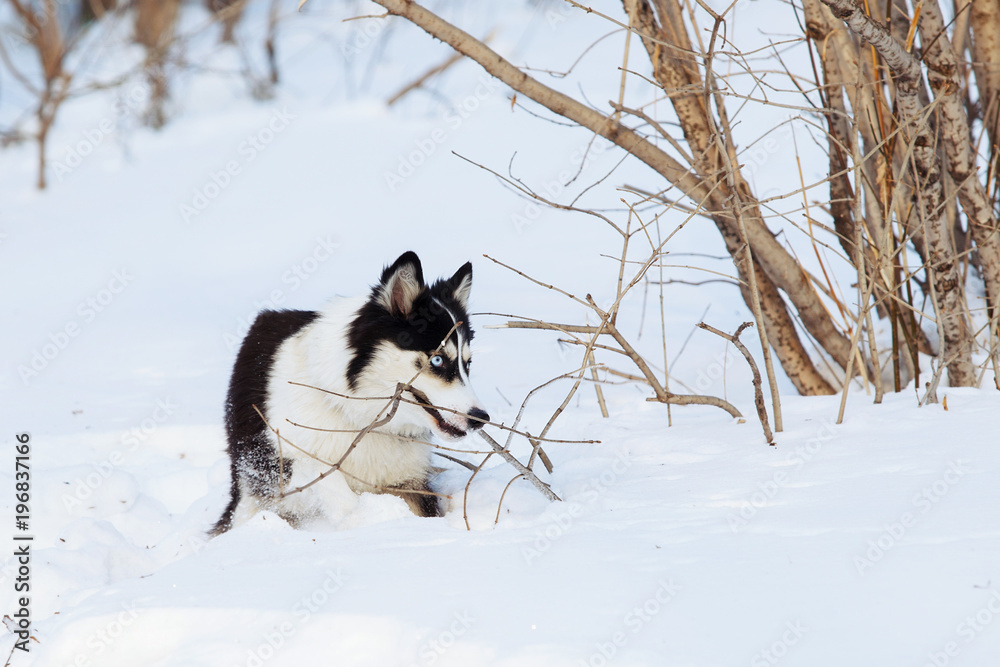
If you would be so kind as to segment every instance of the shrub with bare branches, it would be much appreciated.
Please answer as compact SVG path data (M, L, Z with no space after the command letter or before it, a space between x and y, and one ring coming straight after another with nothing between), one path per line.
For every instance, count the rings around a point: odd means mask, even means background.
M8 68L24 87L37 97L37 101L34 114L37 125L35 136L38 145L39 159L36 183L39 189L46 188L46 148L48 136L60 107L70 94L73 73L66 68L66 59L75 42L63 24L57 3L53 0L46 0L39 6L19 0L8 0L20 23L17 32L18 36L30 43L38 57L40 68L39 83L34 82L31 75L17 67L1 41L0 54Z
M990 358L997 375L997 296L1000 292L1000 233L997 226L996 72L1000 70L1000 23L993 21L995 0L958 3L955 21L948 23L936 1L918 3L909 15L901 5L872 4L870 16L852 0L804 0L805 42L818 61L813 82L785 69L805 103L794 107L806 128L826 123L830 177L767 200L760 199L746 179L727 101L766 106L772 102L740 92L727 68L749 74L759 88L768 88L727 36L727 21L735 3L720 14L700 1L696 7L676 0L622 0L623 19L571 0L566 3L639 39L649 59L648 75L627 67L627 74L656 84L659 99L668 100L673 114L663 119L612 101L606 113L542 83L536 75L511 63L479 40L417 3L404 0L376 0L391 15L401 16L481 66L520 95L615 144L663 177L663 187L643 201L690 209L714 223L737 267L741 292L756 321L772 391L776 387L768 353L772 349L788 377L801 394L831 394L858 376L874 385L876 402L883 394L882 362L873 318L888 318L892 332L889 372L897 392L911 378L920 379L920 352L938 357L931 389L946 368L951 386L972 386L980 383ZM837 239L857 274L857 305L852 307L826 275L814 277L778 238L763 214L772 201L802 196L809 229L828 229ZM965 285L971 267L982 280L988 297L983 304L970 298ZM978 371L972 360L976 348L990 352ZM828 210L832 226L812 215ZM825 184L829 195L809 205ZM822 354L809 354L804 334ZM668 121L681 129L677 138L667 131ZM774 401L776 426L780 431L780 406Z

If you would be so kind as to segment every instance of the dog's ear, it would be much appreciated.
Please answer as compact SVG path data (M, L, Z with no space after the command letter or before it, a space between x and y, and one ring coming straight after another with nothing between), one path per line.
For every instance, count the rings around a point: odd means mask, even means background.
M472 266L470 262L466 262L447 282L448 289L452 291L452 295L457 302L461 305L463 309L467 308L472 285Z
M378 302L394 315L408 317L412 310L414 302L425 288L420 260L414 252L410 251L400 256L393 264L384 269L380 280L380 284L376 289L376 298Z

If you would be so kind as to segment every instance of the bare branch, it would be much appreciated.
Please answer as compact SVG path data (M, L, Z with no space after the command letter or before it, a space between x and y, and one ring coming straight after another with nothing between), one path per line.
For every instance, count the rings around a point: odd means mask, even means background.
M697 326L705 330L715 334L729 341L743 354L751 368L755 393L755 405L768 445L775 445L773 434L769 425L766 407L763 396L761 376L757 366L750 352L739 339L740 334L749 326L753 326L752 322L746 322L739 326L734 334L730 335L701 321Z
M559 496L554 493L548 485L543 482L529 469L518 461L508 450L504 448L490 436L481 429L476 434L489 444L494 450L498 454L514 467L523 476L527 479L544 495L551 501L560 501Z

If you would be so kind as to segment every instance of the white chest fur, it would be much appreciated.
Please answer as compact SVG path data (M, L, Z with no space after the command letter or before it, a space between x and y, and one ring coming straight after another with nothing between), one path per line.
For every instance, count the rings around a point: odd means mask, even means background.
M276 355L268 385L267 417L272 427L279 430L283 438L294 445L282 444L281 451L284 458L293 462L309 460L332 464L340 460L348 450L358 432L386 411L390 402L383 399L343 398L321 391L326 390L346 395L352 394L346 380L346 369L350 360L347 342L347 327L364 301L355 299L336 301L319 319L281 344ZM403 433L427 439L429 435L420 429L391 423L381 429L389 434L369 432L350 453L342 465L349 485L356 491L372 491L372 486L389 487L425 476L429 465L430 446L397 437L392 433ZM317 466L309 464L300 468L315 470ZM385 395L384 390L374 394L361 392L366 395ZM294 479L296 485L310 480Z

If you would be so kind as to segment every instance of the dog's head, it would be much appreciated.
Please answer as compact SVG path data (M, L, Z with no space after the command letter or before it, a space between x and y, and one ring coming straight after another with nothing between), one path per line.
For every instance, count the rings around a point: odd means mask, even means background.
M489 420L489 415L482 409L469 380L473 332L468 322L467 305L472 282L472 265L466 262L452 277L425 285L419 257L413 252L406 252L384 270L378 283L350 326L347 338L354 354L347 368L347 379L351 390L362 396L391 396L399 383L410 383L403 396L416 404L399 402L396 414L386 428L398 432L429 429L446 439L460 438Z

